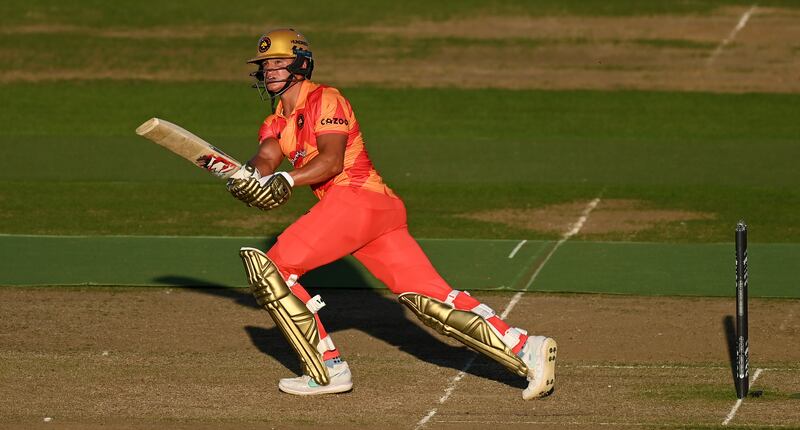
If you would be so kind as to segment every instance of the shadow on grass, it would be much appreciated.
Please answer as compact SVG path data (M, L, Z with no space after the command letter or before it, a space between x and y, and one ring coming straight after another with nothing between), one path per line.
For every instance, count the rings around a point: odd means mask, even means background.
M737 359L736 330L733 316L728 315L723 318L723 326L726 338L731 374L733 385L735 388L737 379L736 376Z
M371 287L352 263L346 260L340 260L307 273L301 280L303 285L311 295L320 294L327 305L319 312L326 329L341 349L343 358L347 359L347 347L337 340L336 332L352 329L360 330L375 339L379 339L420 360L461 372L472 353L467 347L453 346L442 341L443 337L432 331L420 326L415 317L411 320L406 316L405 309L395 298ZM278 328L273 325L269 327L248 326L244 327L254 346L264 353L272 357L288 369L300 375L301 370L297 359ZM241 288L228 288L197 278L174 275L159 277L156 281L184 287L199 293L212 295L230 300L239 305L250 308L260 308L248 290ZM480 355L467 372L472 375L522 388L528 383L524 379L512 374L499 364ZM348 288L332 288L346 284ZM270 320L268 314L264 311L264 317Z

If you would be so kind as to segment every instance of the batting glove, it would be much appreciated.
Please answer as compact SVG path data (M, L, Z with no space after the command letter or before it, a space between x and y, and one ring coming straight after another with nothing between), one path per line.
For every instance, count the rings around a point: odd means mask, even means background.
M271 175L261 178L257 177L257 170L254 175L251 170L249 169L239 175L239 171L231 177L228 182L228 189L233 196L250 206L265 210L273 209L285 203L291 195L294 182L293 178L286 172L277 172Z

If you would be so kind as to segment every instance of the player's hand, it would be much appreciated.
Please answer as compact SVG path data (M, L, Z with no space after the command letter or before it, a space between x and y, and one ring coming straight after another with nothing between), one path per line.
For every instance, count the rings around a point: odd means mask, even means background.
M286 172L277 172L273 174L259 179L252 175L248 176L244 173L238 178L231 177L228 182L228 189L235 197L252 207L256 207L262 210L268 210L273 209L285 203L291 195L294 182L293 178Z
M227 182L227 190L236 198L243 201L252 193L254 189L258 187L258 180L262 177L255 167L249 164L245 164L229 178Z
M247 162L239 168L233 175L231 175L229 179L247 179L252 177L257 180L261 178L260 172L253 166Z
M247 204L263 210L270 210L283 204L291 197L294 180L290 174L286 172L280 171L262 178L258 180L262 189L253 201Z

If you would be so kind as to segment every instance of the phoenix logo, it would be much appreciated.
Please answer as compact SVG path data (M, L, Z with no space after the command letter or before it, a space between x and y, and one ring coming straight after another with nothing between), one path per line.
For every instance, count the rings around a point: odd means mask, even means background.
M263 36L259 41L258 52L262 53L266 52L269 49L271 45L271 41L269 37Z

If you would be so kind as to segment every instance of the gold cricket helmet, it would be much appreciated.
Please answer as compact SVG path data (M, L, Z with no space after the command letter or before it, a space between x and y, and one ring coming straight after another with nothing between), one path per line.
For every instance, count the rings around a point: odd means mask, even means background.
M247 61L250 63L259 63L267 59L286 58L296 58L300 56L310 60L312 58L311 53L310 46L305 36L293 29L277 29L264 34L258 41L256 56Z
M276 98L284 93L292 86L300 80L307 80L311 79L314 63L310 46L306 38L300 33L293 29L278 29L266 33L259 39L256 56L247 61L256 65L259 69L249 74L257 81L252 86L257 89L262 100L267 93L272 103L273 113ZM266 79L265 61L271 59L278 59L281 58L293 59L291 63L284 67L289 73L289 77L283 81L284 85L279 91L269 91Z

